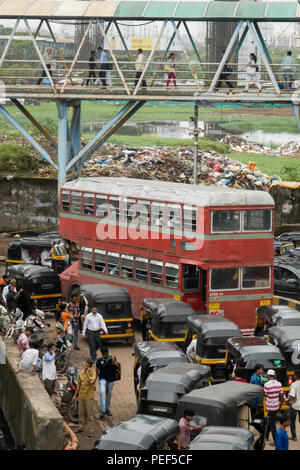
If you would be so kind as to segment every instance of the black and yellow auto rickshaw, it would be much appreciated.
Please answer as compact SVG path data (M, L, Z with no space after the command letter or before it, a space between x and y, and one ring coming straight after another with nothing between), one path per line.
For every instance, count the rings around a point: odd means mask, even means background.
M176 420L178 421L183 417L185 409L192 409L195 415L190 425L197 425L202 422L207 426L226 426L247 429L251 431L254 435L254 450L260 450L264 449L266 428L268 422L265 407L264 394L263 387L257 385L233 381L228 381L223 383L215 384L211 386L193 390L179 399L177 407ZM251 419L250 401L258 397L263 406L258 407L254 420Z
M211 369L211 376L213 381L220 380L225 380L225 368L226 342L228 338L242 336L242 333L235 323L225 318L213 314L205 315L200 315L196 314L188 317L186 325L186 336L185 345L187 349L192 340L196 339L196 352L192 360L195 363L200 363L209 366Z
M295 249L295 244L291 242L287 242L276 240L274 240L274 256L290 255L291 250Z
M236 450L240 451L243 450L253 450L254 437L253 433L247 429L225 426L207 426L190 443L186 449L191 451L202 450L212 451L217 450L227 451Z
M300 311L291 308L285 305L274 305L272 306L262 306L257 309L256 316L255 330L254 334L257 336L261 336L266 335L269 328L273 326L300 326Z
M144 385L148 376L153 372L161 368L166 366L172 362L188 363L187 357L184 353L175 343L168 342L146 341L136 343L135 348L134 364L133 368L134 382L134 386L137 398L139 397L140 390Z
M133 320L131 306L131 300L128 292L126 289L119 286L107 284L84 284L80 286L79 291L81 309L90 312L92 307L97 307L97 311L102 315L108 331L108 335L104 334L100 336L104 341L109 340L124 340L129 344L133 344L135 341L135 336L133 328Z
M171 299L147 298L143 302L143 308L142 325L146 320L148 324L148 340L161 341L168 341L173 342L183 347L184 346L186 321L189 316L195 313L191 306L184 302Z
M300 326L274 326L269 328L267 334L267 338L270 343L273 344L279 348L286 362L288 380L289 386L292 382L295 370L300 369Z
M6 267L17 264L22 264L43 265L43 256L51 261L46 261L53 270L59 273L63 272L69 265L69 256L64 242L60 240L57 236L53 234L53 237L46 237L26 238L14 240L8 244L6 263Z
M99 440L95 442L93 450L100 450L109 451L122 450L126 451L143 450L153 451L168 450L174 449L174 440L177 444L176 448L180 450L179 435L179 427L177 422L173 419L147 415L137 414L136 416L127 421L106 430L104 432Z
M241 337L233 337L228 339L226 345L226 360L225 364L226 372L226 378L229 379L235 366L239 371L239 376L249 382L255 370L255 364L261 364L266 372L269 368L275 370L277 379L282 385L285 396L284 401L282 405L282 409L289 409L289 407L286 403L286 399L289 391L286 363L284 358L279 348L272 344L268 343L266 339L260 337L250 336L245 336ZM267 381L266 375L261 376L262 382Z
M177 405L179 398L194 389L210 385L210 369L206 366L198 364L172 362L168 366L158 369L150 374L142 388L138 405L138 413L142 413L170 418L175 418Z
M20 308L26 316L31 314L34 307L38 308L44 311L52 312L57 310L62 298L60 279L58 274L49 268L41 266L28 264L17 264L9 266L8 265L7 272L10 279L16 279L17 283L17 290L22 288L23 291L18 300L19 306Z

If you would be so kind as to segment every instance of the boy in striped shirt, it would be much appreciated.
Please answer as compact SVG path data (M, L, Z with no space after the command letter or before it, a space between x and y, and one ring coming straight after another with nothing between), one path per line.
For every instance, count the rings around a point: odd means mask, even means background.
M266 440L268 440L269 434L271 431L273 439L273 443L271 445L275 446L276 430L276 414L281 408L283 400L284 394L283 396L282 384L276 380L276 375L274 370L271 369L267 371L268 382L264 386L264 390L266 401L266 410L268 413L269 418L269 422L266 434Z

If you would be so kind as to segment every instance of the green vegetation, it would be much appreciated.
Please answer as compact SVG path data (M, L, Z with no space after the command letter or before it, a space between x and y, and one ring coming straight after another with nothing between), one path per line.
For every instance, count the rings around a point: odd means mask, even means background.
M292 169L296 170L299 165L298 160L292 158L271 156L270 155L247 153L229 153L225 155L232 159L248 164L249 161L256 162L258 169L264 173L268 175L272 176L276 175L281 177L282 179L286 179L291 181L295 181L294 179L286 178L284 171L284 167L288 165Z
M16 176L20 176L26 174L37 174L39 165L36 159L30 154L30 150L20 145L13 143L2 143L0 146L0 174L12 173Z
M295 161L289 161L283 166L282 171L282 176L284 180L291 181L300 182L300 166L298 162L294 160Z

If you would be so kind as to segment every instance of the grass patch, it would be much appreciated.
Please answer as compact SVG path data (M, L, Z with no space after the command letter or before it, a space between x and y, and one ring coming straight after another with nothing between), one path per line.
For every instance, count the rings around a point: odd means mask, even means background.
M285 180L285 173L284 168L287 164L292 167L295 167L295 170L299 164L299 160L291 158L284 157L279 157L261 154L245 153L228 153L227 156L232 159L248 164L249 161L256 162L258 168L261 172L271 176L278 176Z
M15 176L19 176L30 173L31 174L37 174L38 169L39 165L36 159L31 155L29 150L17 144L13 143L2 143L0 146L0 174L4 174L13 173Z

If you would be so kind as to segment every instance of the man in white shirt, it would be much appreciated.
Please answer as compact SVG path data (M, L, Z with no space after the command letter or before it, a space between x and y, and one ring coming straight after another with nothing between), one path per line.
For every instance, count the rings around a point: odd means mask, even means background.
M51 269L52 265L52 260L50 256L50 252L46 249L41 252L41 265L43 266L50 267Z
M22 247L21 249L21 253L22 259L23 260L25 264L33 264L34 262L35 261L31 258L27 249Z
M3 288L2 295L3 300L6 306L6 298L9 291L10 286L13 286L15 294L16 292L17 294L16 283L16 279L11 279L10 283Z
M30 375L35 375L39 368L41 364L41 360L39 358L39 353L38 349L32 346L28 349L22 354L22 358L20 363L20 367L21 371L25 372L29 372L32 374Z
M142 49L138 49L137 53L138 55L135 64L136 75L135 86L136 87L144 69L145 65L146 59L143 53L143 51ZM141 87L147 87L146 82L144 78L142 81Z
M293 401L290 405L290 423L291 435L292 435L291 439L295 441L297 440L296 429L295 425L297 416L298 415L300 421L300 370L296 370L294 374L295 381L291 384L290 391L288 399L289 402L292 397Z
M196 353L197 341L197 334L196 336L191 342L186 351L186 355L189 361L192 363L194 362L194 358Z
M97 307L93 307L90 312L86 317L84 322L83 331L83 336L87 335L90 351L91 358L93 362L97 359L97 355L96 351L101 345L100 334L100 330L103 330L105 334L109 334L102 315L97 312Z
M54 392L55 384L57 377L56 373L55 356L55 352L56 348L54 344L50 343L47 348L47 352L44 354L42 362L42 379L45 387L50 397L51 397Z
M291 85L293 80L293 73L294 73L296 69L295 65L295 61L293 57L292 56L292 52L288 50L287 55L283 60L282 63L282 71L284 84L284 88L287 89L291 89Z
M108 70L108 56L106 52L107 51L104 51L102 47L98 47L98 51L99 57L97 61L99 65L100 70L99 73L99 77L101 81L104 88L106 88L106 70Z

